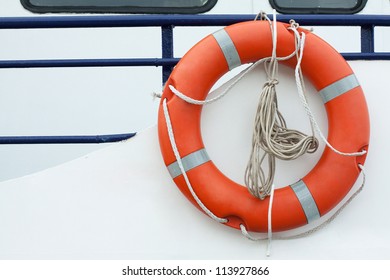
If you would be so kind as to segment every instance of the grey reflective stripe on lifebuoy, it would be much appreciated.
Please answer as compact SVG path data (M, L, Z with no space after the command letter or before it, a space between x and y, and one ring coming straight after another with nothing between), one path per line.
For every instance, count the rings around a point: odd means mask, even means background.
M355 75L351 73L351 75L345 77L333 83L321 90L319 92L322 98L324 103L328 102L333 99L343 94L360 85Z
M210 159L205 149L204 148L190 154L186 156L181 159L184 169L186 172L203 164L209 161L210 161ZM171 164L167 166L169 172L172 177L172 178L176 178L178 176L182 174L178 163L176 161Z
M296 195L303 209L307 219L308 223L309 223L319 218L320 218L320 214L318 208L314 199L306 185L302 180L299 180L299 181L291 185L291 187Z
M228 64L229 70L231 70L238 66L242 64L237 50L232 40L229 35L226 31L225 29L221 29L212 34L213 36L216 40L220 47L223 53Z

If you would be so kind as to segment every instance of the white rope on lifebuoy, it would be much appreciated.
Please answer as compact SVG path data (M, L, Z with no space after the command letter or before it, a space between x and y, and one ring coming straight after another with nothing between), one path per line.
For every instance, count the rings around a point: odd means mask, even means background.
M227 219L218 217L207 208L198 197L193 188L189 180L182 162L180 154L177 147L174 134L170 117L166 99L164 99L163 102L163 110L165 119L170 142L173 151L177 162L181 171L182 175L183 175L188 188L190 190L191 194L201 209L210 217L214 220L220 223L225 223L228 221Z
M168 85L169 89L177 96L188 103L196 105L205 105L217 101L228 93L240 80L260 63L264 63L268 79L263 88L262 94L260 99L254 127L252 153L245 174L245 182L250 192L255 196L261 199L270 196L268 211L268 236L264 238L255 238L250 235L242 223L240 227L243 235L253 241L268 239L267 256L271 253L272 229L272 209L274 188L273 181L275 170L275 157L286 160L294 159L308 152L314 152L318 146L318 142L314 135L314 131L317 131L320 137L332 151L345 156L360 156L366 154L365 150L354 153L348 153L339 151L330 144L322 133L306 100L301 64L304 50L305 34L298 32L298 24L291 20L289 29L294 32L296 45L293 53L285 57L277 57L276 52L277 39L276 14L274 10L273 23L264 14L263 17L269 21L273 40L272 56L264 58L254 63L246 69L220 94L214 98L203 100L196 100L179 91L172 84ZM277 85L278 61L289 59L295 55L297 56L297 63L295 69L295 78L299 96L311 123L313 135L309 136L296 130L287 129L284 119L278 110L275 87ZM204 205L194 191L183 166L180 154L177 148L166 99L162 103L169 139L176 159L187 186L196 202L203 211L213 219L221 223L227 223L228 219L218 217ZM362 165L359 165L363 174L363 182L360 188L341 207L335 214L318 226L304 233L286 238L278 237L278 239L287 239L305 236L317 230L330 223L363 188L365 183L365 174ZM261 165L268 154L269 172L267 179Z

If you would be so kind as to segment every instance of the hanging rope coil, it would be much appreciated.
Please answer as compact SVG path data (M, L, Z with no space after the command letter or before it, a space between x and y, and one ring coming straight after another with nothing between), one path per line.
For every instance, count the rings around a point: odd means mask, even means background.
M287 128L286 122L281 112L279 111L276 90L276 86L279 82L277 78L278 72L278 59L276 54L277 40L277 31L275 17L272 24L266 15L261 16L269 21L273 42L272 57L264 63L267 80L264 85L261 92L255 117L252 139L252 145L251 152L245 172L245 184L252 195L261 199L263 199L270 194L271 189L274 179L276 166L275 159L290 160L296 159L306 153L313 153L318 149L319 143L313 133L311 137L297 130ZM298 54L301 46L299 36L296 40L296 49L294 53ZM262 166L266 158L268 162L268 175ZM298 27L294 21L290 28L296 29Z

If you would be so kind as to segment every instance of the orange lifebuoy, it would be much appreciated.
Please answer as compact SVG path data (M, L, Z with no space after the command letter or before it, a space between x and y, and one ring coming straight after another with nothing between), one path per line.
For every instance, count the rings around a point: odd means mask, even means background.
M189 104L173 94L167 85L163 93L162 100L166 99L178 149L190 181L196 194L206 207L218 217L227 219L226 225L239 229L242 223L248 231L266 232L269 198L260 200L252 196L245 187L233 182L220 171L207 156L201 136L200 123L202 106ZM369 139L369 116L364 94L352 70L340 54L324 41L312 33L299 29L306 33L305 51L301 65L303 73L312 83L323 98L328 118L328 141L340 151L356 152L368 149ZM272 35L268 23L263 21L252 21L229 26L205 38L193 47L178 63L167 82L193 99L204 100L215 82L224 74L236 66L246 63L250 63L271 55L272 49ZM319 161L309 173L296 183L275 190L272 212L272 231L282 231L300 227L325 214L336 206L346 195L354 184L360 172L358 165L364 163L366 156L347 157L336 153L326 147ZM176 184L188 199L199 208L189 190L177 165L168 134L162 107L160 104L158 127L160 145L163 158ZM277 51L278 56L287 56L295 50L295 38L293 32L287 28L287 24L277 23L278 44ZM293 67L296 62L295 57L281 63Z

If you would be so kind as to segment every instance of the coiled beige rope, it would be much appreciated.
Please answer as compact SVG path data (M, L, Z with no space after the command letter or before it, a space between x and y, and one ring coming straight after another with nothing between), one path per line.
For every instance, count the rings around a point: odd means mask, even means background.
M306 153L313 153L317 150L319 143L314 134L313 128L311 137L297 130L287 128L286 122L278 108L276 91L278 68L278 60L276 52L277 40L277 34L276 21L271 22L265 15L264 17L269 21L270 25L273 42L272 58L264 63L268 81L264 85L260 97L256 113L252 138L252 148L248 163L245 172L245 183L251 194L258 198L263 199L270 194L271 189L274 179L276 166L275 165L275 158L286 160L292 160L297 158ZM266 158L268 162L268 175L262 166ZM296 52L297 54L300 47L299 43L297 40ZM292 25L292 29L297 27Z

